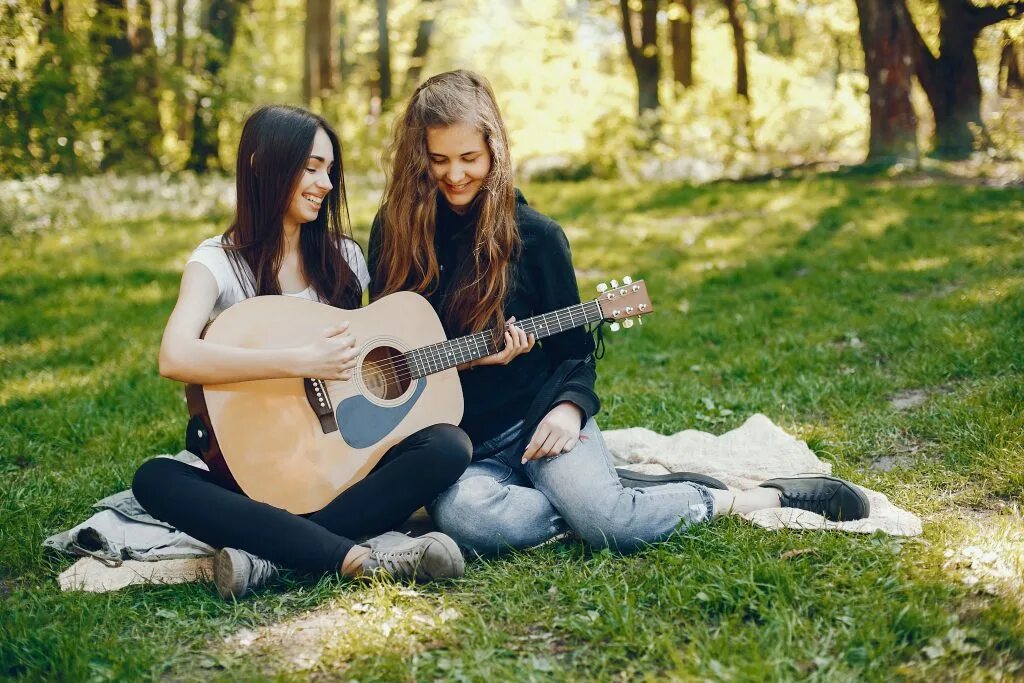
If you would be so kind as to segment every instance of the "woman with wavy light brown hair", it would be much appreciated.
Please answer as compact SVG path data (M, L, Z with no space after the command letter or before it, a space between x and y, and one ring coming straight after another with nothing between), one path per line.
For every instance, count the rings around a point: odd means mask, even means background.
M755 489L733 493L711 478L683 477L642 489L649 482L619 480L593 416L599 411L592 337L582 328L570 329L537 342L514 322L580 303L568 241L556 222L534 210L514 187L508 137L493 91L483 76L462 69L433 76L418 87L396 123L388 163L388 183L369 239L370 299L405 290L421 293L433 304L450 338L495 329L504 331L493 340L498 352L459 366L466 408L461 426L473 441L473 464L429 508L436 524L468 551L483 555L536 545L571 530L589 544L627 550L668 537L677 527L707 520L714 515L786 505L807 508L833 518L854 519L867 515L867 499L848 483L824 476L770 481Z

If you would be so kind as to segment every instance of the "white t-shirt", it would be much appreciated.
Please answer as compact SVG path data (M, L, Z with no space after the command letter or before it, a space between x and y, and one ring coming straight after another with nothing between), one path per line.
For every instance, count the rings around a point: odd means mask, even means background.
M245 288L239 280L227 252L224 248L224 239L222 235L204 240L192 253L187 263L197 262L205 266L215 278L218 289L218 297L211 315L211 321L227 308L249 297ZM359 246L353 240L343 239L343 256L355 274L363 290L367 290L370 280L367 263ZM283 293L286 295L320 301L312 286L299 292ZM242 267L247 276L253 276L248 266L243 260Z

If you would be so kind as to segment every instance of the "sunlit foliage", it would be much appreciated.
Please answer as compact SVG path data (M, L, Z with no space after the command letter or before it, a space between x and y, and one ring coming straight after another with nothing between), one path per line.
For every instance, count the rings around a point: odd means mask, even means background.
M617 0L482 0L389 0L388 22L394 90L392 101L382 103L374 94L378 38L375 3L334 0L335 87L303 100L305 0L241 0L236 36L214 103L221 166L229 169L241 122L254 105L269 102L301 103L325 114L341 130L349 170L375 174L393 116L416 84L408 75L417 29L424 17L435 18L421 77L454 67L481 70L493 82L513 136L513 158L527 174L551 177L611 176L700 179L749 173L822 159L856 162L863 158L867 143L866 81L854 3L817 0L745 0L750 100L734 96L735 56L725 9L720 2L697 2L694 14L694 86L686 89L672 81L669 17L679 17L681 3L664 2L658 18L662 110L638 121L636 114L637 83L626 55ZM200 0L47 0L0 5L0 175L20 177L42 173L87 173L105 168L177 171L186 167L192 145L192 118L211 85L201 65L214 46L206 32ZM992 156L1022 159L1021 93L996 94L1001 45L1021 39L1022 21L984 31L977 48L985 96L984 111ZM110 41L119 28L108 7L124 6L129 43L136 44L144 28L152 31L154 55L139 53L123 64L109 64ZM936 40L937 2L913 0L910 7L926 41ZM922 142L931 136L927 102L920 93L915 103L922 120ZM134 78L134 89L110 90L108 80ZM157 106L160 130L152 143L146 138Z

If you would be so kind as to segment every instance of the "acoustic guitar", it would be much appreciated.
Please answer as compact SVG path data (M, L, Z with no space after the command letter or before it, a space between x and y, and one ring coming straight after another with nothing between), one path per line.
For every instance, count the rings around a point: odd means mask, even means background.
M367 475L391 446L423 428L438 423L459 424L463 414L463 396L456 366L497 352L494 333L486 331L448 340L433 308L425 298L412 292L399 292L356 310L344 310L313 301L284 296L257 296L231 306L212 322L203 338L215 343L246 348L270 349L300 346L317 340L324 329L348 320L359 352L350 381L288 378L185 387L190 416L188 442L222 483L253 498L300 515L319 510L350 486ZM613 320L612 329L629 326L653 309L643 281L603 284L599 298L513 323L538 339L591 323Z

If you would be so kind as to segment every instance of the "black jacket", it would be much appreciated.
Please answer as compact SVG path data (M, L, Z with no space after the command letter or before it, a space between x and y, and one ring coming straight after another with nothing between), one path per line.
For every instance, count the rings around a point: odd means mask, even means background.
M575 328L539 341L530 353L521 355L505 366L482 366L459 373L465 400L465 412L461 425L476 445L501 433L525 417L535 399L565 360L586 359L554 392L551 406L564 401L572 402L584 412L584 421L599 411L600 403L594 389L596 377L593 339L583 328ZM579 303L580 299L567 238L559 225L530 207L517 189L516 219L522 243L520 256L513 265L512 287L505 303L505 314L519 320ZM451 211L446 202L439 196L435 247L442 270L438 286L428 299L436 310L440 311L461 258L469 244L472 216L461 216ZM378 260L378 215L373 222L368 249L371 299L377 294L375 274ZM442 317L449 338L460 336L451 332Z

